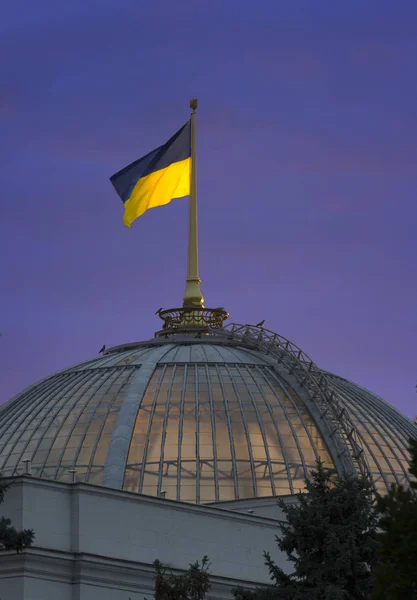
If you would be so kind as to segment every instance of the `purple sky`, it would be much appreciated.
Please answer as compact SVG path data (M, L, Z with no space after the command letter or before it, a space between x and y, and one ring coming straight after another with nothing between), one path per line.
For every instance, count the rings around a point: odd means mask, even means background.
M181 305L186 265L187 199L176 200L166 207L149 211L128 230L122 224L123 206L107 178L115 172L167 140L188 118L188 98L198 96L198 159L201 278L207 306L225 306L234 322L253 323L266 318L265 326L295 341L321 366L373 390L411 417L417 414L416 380L417 306L417 79L417 3L413 0L317 1L179 0L28 1L3 4L0 22L0 137L1 141L0 296L0 403L47 374L96 356L100 347L149 338L160 326L154 310Z

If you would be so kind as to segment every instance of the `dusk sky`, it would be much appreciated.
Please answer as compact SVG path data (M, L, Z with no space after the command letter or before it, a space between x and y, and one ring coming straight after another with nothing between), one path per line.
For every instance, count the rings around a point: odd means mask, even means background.
M160 326L155 309L181 306L185 283L188 198L148 212L128 229L122 224L123 206L108 177L164 142L189 118L188 99L198 97L197 136L201 287L208 307L224 306L231 314L229 322L252 323L265 319L265 326L297 343L318 365L374 391L411 418L417 414L417 59L417 3L413 0L398 1L272 0L150 0L25 0L3 3L0 24L0 180L1 184L0 259L0 404L46 375L96 356L101 346L149 339Z

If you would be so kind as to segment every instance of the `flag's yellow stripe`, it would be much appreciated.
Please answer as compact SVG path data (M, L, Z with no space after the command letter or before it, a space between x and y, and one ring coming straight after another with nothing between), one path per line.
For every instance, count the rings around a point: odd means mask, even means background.
M152 173L138 180L128 200L124 203L125 209L123 221L126 226L130 227L134 220L140 216L149 209L167 204L173 199L182 197L190 194L190 183L191 157L187 159L177 162L171 164L167 167Z

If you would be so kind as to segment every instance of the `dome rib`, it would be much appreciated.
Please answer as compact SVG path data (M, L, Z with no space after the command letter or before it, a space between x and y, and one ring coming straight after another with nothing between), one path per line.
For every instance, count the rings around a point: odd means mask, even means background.
M235 448L231 421L229 407L227 400L227 397L224 386L224 382L220 372L219 366L215 364L216 374L220 385L222 396L222 401L224 405L227 422L227 429L229 438L230 452L231 461L232 467L231 471L233 476L233 481L235 498L239 500L239 486L238 481Z
M292 495L294 491L292 480L292 477L287 454L282 438L280 430L277 424L272 406L264 392L261 387L253 376L250 372L247 366L245 365L246 369L251 376L256 386L257 390L263 399L270 416L270 418L274 428L284 461L288 479L290 491ZM272 478L272 486L273 496L276 492L275 483ZM256 369L259 370L259 366L256 366ZM271 462L271 468L272 466L272 460ZM291 424L289 420L289 424Z
M271 482L272 494L276 496L276 489L273 474L273 470L271 458L265 429L262 417L257 406L256 401L248 385L248 392L256 417L258 426L261 433L263 443L265 450L266 459L270 482ZM243 365L238 367L241 369L245 369L245 365ZM250 371L246 370L250 377Z
M119 488L123 486L124 473L135 422L141 401L146 389L158 363L161 358L170 351L174 345L171 344L154 349L149 358L142 364L139 374L131 383L124 402L120 410L114 431L111 440L104 468L103 481L103 485L110 487Z
M211 387L209 384L210 378L209 373L209 369L207 364L204 365L206 380L208 384L207 388L209 404L210 408L210 421L212 432L213 461L214 474L215 496L215 501L218 502L220 498L219 497L219 477L218 468L217 445L217 437L215 419L214 414L214 410L213 395ZM178 471L178 487L179 485L179 478L180 474ZM181 442L179 438L179 447ZM202 350L205 351L203 346Z

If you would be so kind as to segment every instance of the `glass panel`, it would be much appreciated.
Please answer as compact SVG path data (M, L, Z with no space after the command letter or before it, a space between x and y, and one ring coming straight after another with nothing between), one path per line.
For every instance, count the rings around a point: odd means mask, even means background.
M20 454L10 454L4 466L6 469L12 467L16 466L17 463L20 457Z
M361 435L369 444L369 448L364 447L368 460L372 465L384 461L383 454L389 462L388 472L393 476L395 472L398 478L404 477L408 467L401 468L401 460L408 456L405 440L407 436L404 435L406 428L408 431L408 423L394 410L383 403L371 393L359 388L347 381L335 379L335 385L349 408L355 420L355 424ZM371 460L368 453L372 451L376 454L375 460ZM375 443L379 444L383 451L375 448ZM393 454L398 460L391 459ZM402 424L398 429L398 423ZM365 431L366 426L369 431Z
M130 491L138 492L139 488L140 476L140 472L138 469L134 469L128 466L127 466L125 470L123 489Z
M103 471L104 471L103 467L93 467L90 472L88 477L89 483L97 485L101 485L103 476Z
M63 402L67 401L67 393L72 390L76 390L82 383L86 376L79 373L73 373L65 379L58 378L48 386L48 393L42 394L35 402L31 403L15 421L8 431L0 440L0 449L2 446L2 441L7 442L10 437L18 430L22 432L28 430L29 424L33 424L33 435L27 439L33 441L30 449L26 445L20 452L23 459L22 455L37 449L38 441L44 434L49 424L58 411ZM17 460L20 462L20 456Z
M205 503L214 502L215 500L215 492L214 479L213 482L209 484L208 482L202 483L200 485L200 501L201 503Z
M193 367L188 367L184 373L185 377L184 388L184 395L182 433L181 456L181 484L180 499L188 502L190 494L196 497L195 481L191 482L196 476L196 410L195 387L195 372ZM183 490L183 486L187 486L186 490ZM188 487L193 487L193 491Z
M222 482L220 486L219 487L219 501L235 500L236 498L233 484Z
M295 477L292 481L294 492L295 493L304 492L306 491L305 486L305 482L304 478L299 478L295 479Z
M182 482L181 485L180 493L180 497L181 501L188 502L196 502L196 486L195 482L188 484L188 482Z
M257 489L258 495L259 497L272 496L272 491L270 482L265 482L267 483L263 484L258 483L258 487Z

